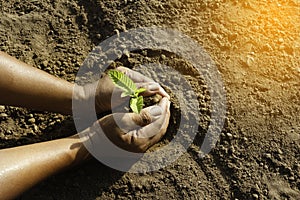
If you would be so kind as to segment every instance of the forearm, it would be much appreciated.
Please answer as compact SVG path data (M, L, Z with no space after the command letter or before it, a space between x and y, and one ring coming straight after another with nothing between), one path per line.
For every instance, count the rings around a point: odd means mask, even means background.
M41 110L45 110L67 114L70 114L72 111L72 104L73 84L69 82L62 79L57 78L43 71L30 66L0 51L0 94L1 92L0 104L5 105L21 106L33 109Z
M79 136L74 136L72 137L40 143L7 149L0 150L0 189L1 199L13 199L37 183L49 176L53 175L53 174L70 167L90 158L90 155L81 142Z

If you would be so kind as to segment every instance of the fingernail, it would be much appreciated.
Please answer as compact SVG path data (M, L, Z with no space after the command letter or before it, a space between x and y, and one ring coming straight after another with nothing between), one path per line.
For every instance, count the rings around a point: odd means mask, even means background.
M150 114L153 116L158 116L162 114L162 110L160 106L155 106L150 109Z
M164 97L161 101L159 105L163 108L169 108L170 107L170 103L171 103L167 97Z
M148 87L149 90L151 91L155 91L159 90L160 86L159 88L159 84L155 83L151 83Z
M170 95L166 93L166 96L169 101L170 99Z
M164 97L167 97L170 101L170 97L166 91L161 87L160 88L160 95Z

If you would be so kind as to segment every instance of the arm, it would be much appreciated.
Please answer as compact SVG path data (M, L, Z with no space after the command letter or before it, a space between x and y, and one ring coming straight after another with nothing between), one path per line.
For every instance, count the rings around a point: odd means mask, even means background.
M14 198L38 182L55 173L70 167L91 157L83 145L77 135L72 137L8 149L0 150L0 192L1 198L6 199ZM0 53L0 94L1 92L0 104L19 106L23 106L29 108L59 112L69 114L72 112L72 96L80 99L89 99L88 86L81 88L73 94L73 84L61 79L52 76L44 72L19 61L4 53ZM147 89L144 95L152 95L158 93L165 97L162 104L164 108L160 113L159 120L153 120L157 117L149 117L150 114L144 114L142 118L132 114L127 114L121 121L125 124L130 124L135 127L134 124L140 124L147 119L149 124L144 124L147 128L143 129L143 133L153 132L157 134L147 139L138 138L134 135L130 134L123 137L125 133L118 129L111 130L111 126L117 126L112 116L106 118L99 121L100 125L106 128L111 140L120 147L135 152L144 151L158 141L165 134L170 115L169 112L168 94L155 82L132 70L126 69L121 69L138 84ZM98 87L97 91L96 102L95 102L99 112L111 109L111 95L114 89L114 85L107 77L99 80L99 85L104 87Z
M25 191L44 179L56 173L92 158L91 154L87 150L77 134L71 137L34 144L12 148L0 150L0 191L1 199L7 200L15 198ZM130 113L117 113L110 115L104 117L97 122L101 125L107 137L116 145L126 150L133 152L144 152L150 147L161 139L166 132L168 126L170 115L170 101L164 97L158 105L144 108L140 114ZM91 142L87 143L96 145L88 148L98 148L97 145L101 145L95 140L95 137L91 137ZM85 132L93 133L90 126ZM127 134L122 130L131 130ZM121 127L116 124L116 119ZM101 152L105 154L111 152Z
M76 135L71 137L39 143L7 149L0 150L0 189L1 199L7 200L15 198L25 191L44 179L58 172L71 167L88 159L92 158L79 137ZM169 123L170 113L169 109L170 103L167 98L163 98L158 105L144 108L140 114L130 113L117 113L110 115L104 117L98 121L109 139L116 145L126 150L133 152L144 152L154 144L158 142L165 133ZM91 140L88 144L96 145L88 148L98 148L99 142L94 136L89 139ZM93 133L93 127L89 127L85 132ZM127 134L122 130L131 130ZM99 154L106 153L111 153L109 152L99 152ZM116 119L121 127L116 124ZM117 155L108 155L112 157Z
M71 137L46 142L0 150L0 189L1 199L13 199L42 180L58 172L73 166L87 159L91 158L89 154L81 142L79 136L73 136Z
M72 102L73 84L66 81L62 79L57 78L43 71L30 66L0 51L0 89L1 93L0 104L5 105L20 106L30 108L32 109L45 110L67 114L71 114L72 110Z
M28 65L0 51L0 94L1 92L0 105L6 105L26 107L31 109L44 110L66 114L72 114L72 97L82 101L89 99L92 95L88 85L83 87L77 87L76 92L74 89L74 84L62 79L53 76L43 71ZM111 109L111 96L115 87L111 80L106 76L99 80L95 104L98 112L100 113ZM149 96L156 94L160 94L161 96L170 98L169 96L159 84L137 72L129 69L120 67L119 69L127 74L138 86L146 88L147 90L144 95ZM120 100L115 102L113 106L117 106L125 100L120 98ZM119 95L121 96L121 91Z

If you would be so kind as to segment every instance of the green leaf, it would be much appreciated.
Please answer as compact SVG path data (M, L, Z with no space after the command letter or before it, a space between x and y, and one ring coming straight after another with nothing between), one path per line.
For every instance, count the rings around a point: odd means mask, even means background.
M122 98L127 96L131 96L131 93L126 92L122 92L121 96Z
M134 113L140 113L140 112L142 109L144 105L143 101L143 97L141 96L136 97L138 98L131 98L130 103L130 107Z
M111 79L117 87L121 88L124 92L121 94L124 95L129 96L134 94L137 89L137 88L134 82L127 76L123 73L117 70L109 70L108 74Z
M146 91L146 89L144 88L140 88L136 90L135 93L139 94Z
M123 90L121 97L131 96L130 103L130 107L134 113L140 113L144 105L143 98L142 96L139 96L139 94L146 91L146 89L144 88L140 88L138 89L133 81L127 76L123 73L119 71L115 70L109 70L108 74L111 79L115 85Z

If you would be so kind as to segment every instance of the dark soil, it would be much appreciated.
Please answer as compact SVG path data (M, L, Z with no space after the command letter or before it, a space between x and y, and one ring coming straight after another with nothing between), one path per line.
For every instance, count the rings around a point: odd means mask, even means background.
M173 0L53 0L31 1L12 0L6 1L0 0L1 17L0 24L0 50L5 52L35 67L72 82L79 68L90 51L103 40L120 32L139 27L148 27L153 25L174 28L190 36L205 48L215 62L223 78L227 94L227 109L226 122L217 146L203 159L198 158L197 153L210 117L209 95L203 82L191 74L186 76L196 92L199 100L201 117L199 132L191 148L173 164L155 172L143 174L121 173L94 161L50 178L35 187L20 197L22 199L193 199L299 199L300 195L300 52L300 2L296 0ZM53 113L41 112L20 108L0 106L0 149L63 137L76 133L71 116L65 116ZM177 58L165 52L149 51L145 52L132 52L129 58L121 58L117 64L133 68L144 62L161 63L176 67L181 66L190 68L183 58ZM166 136L158 147L168 142L176 129L176 121L180 116L176 93L172 93L172 115L170 127Z

